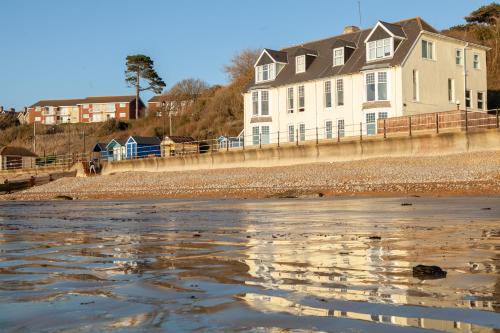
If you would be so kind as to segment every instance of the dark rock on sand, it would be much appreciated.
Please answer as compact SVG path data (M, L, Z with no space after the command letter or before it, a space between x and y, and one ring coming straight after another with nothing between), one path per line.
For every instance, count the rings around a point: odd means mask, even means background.
M441 269L440 267L436 266L416 265L418 266L413 267L413 277L415 277L421 280L439 279L446 278L447 272Z

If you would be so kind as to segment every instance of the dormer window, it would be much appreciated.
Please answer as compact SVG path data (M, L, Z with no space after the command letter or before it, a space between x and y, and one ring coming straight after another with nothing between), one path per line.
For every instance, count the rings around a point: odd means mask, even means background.
M305 54L300 56L296 56L296 73L304 73L306 70Z
M265 65L257 66L256 69L256 82L263 82L273 80L275 79L275 64L263 64Z
M333 51L333 66L339 66L344 64L344 48L342 47L338 48L335 48Z
M393 53L392 43L394 39L390 38L386 38L380 40L372 41L367 43L367 60L370 61L387 58L392 57Z

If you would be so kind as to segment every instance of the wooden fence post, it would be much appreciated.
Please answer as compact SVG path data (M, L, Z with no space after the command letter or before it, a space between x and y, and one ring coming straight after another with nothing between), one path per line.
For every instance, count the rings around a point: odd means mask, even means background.
M319 140L318 137L318 127L316 127L316 144L317 146L319 142L317 141Z
M360 141L362 141L362 122L360 122Z
M278 130L277 135L277 146L280 147L280 133Z
M296 130L296 146L300 145L299 144L298 141L299 143L299 135L298 137L299 133L298 128Z
M386 133L386 119L384 119L383 122L383 130L384 138L385 140L387 136Z
M440 114L436 113L436 133L439 134L439 115Z
M337 142L340 142L340 124L338 124L337 127Z
M496 126L498 129L500 124L499 121L499 110L500 109L496 108Z
M409 135L411 138L412 134L412 120L410 115L408 119L409 123Z
M259 149L263 148L262 147L262 133L259 133Z

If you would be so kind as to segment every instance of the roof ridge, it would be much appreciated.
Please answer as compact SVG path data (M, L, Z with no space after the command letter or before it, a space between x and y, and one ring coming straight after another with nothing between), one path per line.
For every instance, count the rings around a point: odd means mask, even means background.
M357 34L361 34L366 31L372 30L375 26L376 24L373 26L368 28L360 29L360 30L348 33L340 34L324 38L309 41L295 44L293 44L284 48L281 48L280 51L283 51L291 48L298 47L304 47L304 45L310 44L336 38L340 38L342 36ZM381 22L390 24L395 25L399 25L399 23L408 22L413 20L417 21L421 30L424 30L421 25L420 19L421 20L420 16L418 16L394 22L388 22L380 20L377 20L377 22Z

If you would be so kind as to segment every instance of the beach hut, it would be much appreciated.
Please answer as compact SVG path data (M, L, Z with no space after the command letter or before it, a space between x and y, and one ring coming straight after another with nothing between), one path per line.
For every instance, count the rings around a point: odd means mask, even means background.
M97 159L100 161L106 161L108 158L108 152L106 148L107 144L105 143L96 143L92 150L92 157L93 159Z
M170 156L192 154L198 152L198 144L195 139L189 136L166 136L161 143L161 151L163 157Z
M128 159L151 157L161 156L160 147L161 140L157 137L148 137L134 136L130 136L125 144L126 148L125 151L127 160Z
M113 139L107 144L106 149L108 152L108 161L117 161L122 160L125 158L126 154L126 145L127 139Z
M217 139L220 151L221 150L229 148L235 148L242 147L243 145L243 137L237 136L239 137L231 137L221 136L217 138Z
M6 146L0 149L0 170L18 169L29 168L34 168L36 165L36 159L38 156L34 153L27 149L19 147Z

